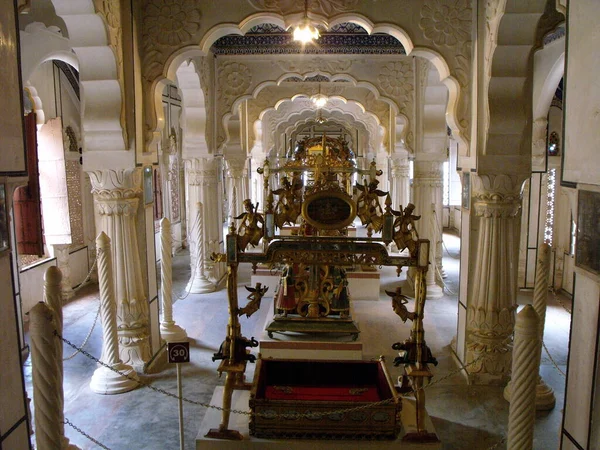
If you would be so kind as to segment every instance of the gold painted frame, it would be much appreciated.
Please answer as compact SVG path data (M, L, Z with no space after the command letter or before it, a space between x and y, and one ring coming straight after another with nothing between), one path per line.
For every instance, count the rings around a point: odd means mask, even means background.
M326 190L314 193L307 196L302 204L302 208L301 212L302 216L307 223L316 229L321 230L338 230L349 226L354 220L356 216L357 210L356 204L353 199L343 192ZM328 221L318 219L325 219L316 215L314 209L317 202L324 203L318 207L323 213L325 208L330 208L327 213L332 213L332 208L336 208L336 202L340 202L348 206L349 210L348 214L338 220ZM337 205L342 206L340 203Z

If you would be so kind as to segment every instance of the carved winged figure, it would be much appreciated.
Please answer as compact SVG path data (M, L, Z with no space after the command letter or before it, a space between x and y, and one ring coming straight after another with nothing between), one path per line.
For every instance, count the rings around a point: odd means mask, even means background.
M366 179L362 185L357 183L355 186L360 192L360 193L357 199L357 213L363 225L370 226L373 230L377 232L381 230L383 225L383 211L378 199L389 194L377 188L379 181L375 179L367 184Z
M419 237L414 222L422 217L412 214L416 206L410 202L404 209L403 211L391 211L396 217L394 224L394 235L393 239L397 246L399 251L402 251L406 248L408 248L410 255L414 257Z
M245 287L250 293L247 298L249 301L244 308L238 308L238 315L241 316L245 314L248 318L253 314L260 308L261 300L264 295L268 290L268 286L261 287L261 283L256 283L256 287L252 288L245 286Z
M302 187L301 181L295 180L292 184L287 177L282 177L282 186L276 190L272 191L273 194L278 196L278 200L275 206L275 224L278 228L282 228L287 223L291 225L295 224L297 219L300 215L302 198L300 190Z
M261 214L255 211L258 206L253 204L250 199L246 199L243 203L246 211L234 219L242 219L242 221L238 227L238 246L240 251L244 251L249 244L253 246L257 246L264 233L263 224L264 226L264 220Z
M408 302L408 297L401 293L401 287L397 287L395 291L385 291L387 295L392 298L392 307L394 311L402 320L405 323L407 319L413 321L416 317L416 312L409 312L405 306Z

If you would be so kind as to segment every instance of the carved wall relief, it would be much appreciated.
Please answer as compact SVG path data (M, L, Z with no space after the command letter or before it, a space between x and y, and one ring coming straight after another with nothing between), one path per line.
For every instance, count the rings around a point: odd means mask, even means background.
M470 107L471 89L470 85L471 71L471 34L472 10L468 1L464 0L434 0L422 6L420 13L419 27L423 32L425 38L437 46L450 48L454 53L454 58L446 58L451 73L458 82L461 90L456 107L456 119L463 139L468 141L470 136Z
M142 9L144 13L142 31L142 37L144 53L143 58L143 69L144 77L149 81L156 79L160 74L167 58L176 47L192 40L193 36L199 31L202 16L198 2L191 0L146 0Z
M356 6L359 0L311 0L308 4L309 11L320 14L327 15L343 12L351 12ZM284 15L296 12L303 11L303 2L296 0L248 0L253 7L260 10L272 10Z

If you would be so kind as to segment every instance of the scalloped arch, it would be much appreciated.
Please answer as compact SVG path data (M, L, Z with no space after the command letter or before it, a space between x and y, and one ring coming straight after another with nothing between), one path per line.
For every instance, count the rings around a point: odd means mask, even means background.
M83 147L85 151L125 150L129 148L129 143L122 125L121 114L122 97L115 54L109 45L108 32L102 18L97 14L92 1L82 2L59 0L50 0L58 17L63 19L68 32L70 45L78 60L81 90L81 119ZM103 157L101 161L110 161L110 158ZM114 161L122 161L119 157ZM83 160L90 161L91 157ZM99 164L105 163L97 160Z
M407 55L419 56L426 58L433 63L438 70L442 82L447 86L449 93L449 99L446 110L447 122L457 137L459 141L466 145L469 137L463 135L464 127L459 125L457 110L461 95L461 89L459 83L450 73L448 64L439 52L425 47L415 47L412 39L407 31L397 25L386 22L373 22L363 15L354 13L344 13L336 15L328 19L317 14L309 13L311 20L320 22L327 28L345 22L350 22L359 25L371 33L385 33L397 39L405 48ZM244 35L251 27L265 23L271 23L287 29L303 17L297 13L286 15L263 11L259 11L246 17L238 23L224 23L213 26L202 37L198 45L180 49L168 59L162 72L165 79L177 66L178 57L185 59L188 51L199 51L203 55L208 54L213 43L220 38L229 34ZM289 76L303 76L299 74L288 74L277 80L266 81L258 85L252 94L245 94L238 97L232 104L232 108L221 117L217 118L217 127L222 126L227 140L227 121L231 116L236 114L236 109L243 101L251 98L267 86L279 83ZM356 87L364 87L372 91L377 100L382 100L392 105L397 115L398 109L393 101L380 95L376 87L367 82L359 82L354 80ZM155 118L161 117L161 109L157 97L159 93L154 79L153 84ZM226 141L220 144L220 149L226 145ZM154 126L154 130L159 130L158 126ZM335 74L327 74L323 75L338 76Z

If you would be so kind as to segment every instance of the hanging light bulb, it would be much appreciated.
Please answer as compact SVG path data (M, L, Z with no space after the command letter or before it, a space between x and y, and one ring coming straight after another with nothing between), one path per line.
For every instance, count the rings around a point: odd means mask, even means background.
M313 103L317 108L321 108L325 106L327 104L328 98L327 96L321 93L321 85L319 82L319 87L318 94L315 95L310 98Z
M308 0L305 0L305 11L304 18L301 24L296 27L293 32L293 40L301 42L303 45L319 38L320 34L317 28L312 25L308 17Z
M322 117L322 115L321 111L319 108L316 119L315 120L318 124L322 124L327 120Z

